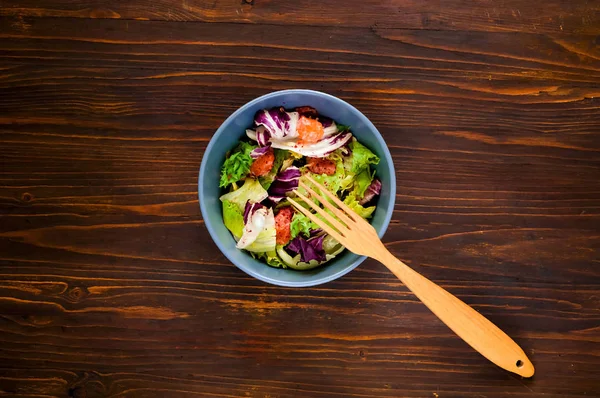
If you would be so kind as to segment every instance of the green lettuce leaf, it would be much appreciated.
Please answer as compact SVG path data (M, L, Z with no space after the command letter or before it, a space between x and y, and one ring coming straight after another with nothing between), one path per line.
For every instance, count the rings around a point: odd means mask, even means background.
M275 251L266 253L266 260L267 264L273 267L278 268L287 268L287 267L278 256L276 252Z
M221 169L221 174L219 186L222 187L226 187L231 184L237 182L246 177L248 173L253 160L250 155L253 149L258 147L245 142L241 142L226 159Z
M371 217L377 206L364 207L360 205L354 192L352 192L345 198L343 202L351 208L355 212L363 218L367 219Z
M368 168L357 175L354 182L353 192L355 193L357 198L362 198L365 192L371 183L373 179L374 174L373 172L373 176Z
M237 205L243 213L247 201L254 203L259 203L269 196L267 192L256 179L247 178L243 186L238 189L220 197L220 201L228 201Z
M375 165L379 163L380 159L372 152L366 147L355 140L350 142L349 146L352 152L352 161L351 172L357 175L364 170L368 170L371 164Z
M330 235L328 235L324 238L323 243L323 248L325 251L328 258L328 259L333 258L344 250L345 248Z
M287 266L279 257L276 251L272 251L268 252L264 252L258 253L251 252L250 254L255 258L260 260L264 260L267 264L275 268L287 268Z
M303 214L298 212L294 214L294 215L290 224L291 238L293 239L301 233L306 236L310 236L310 230L320 228L315 224L307 217Z
M225 226L228 228L237 241L242 236L244 227L243 214L239 207L234 203L226 200L222 202L223 212L223 218Z
M277 245L276 251L279 257L286 267L295 268L297 264L300 260L301 256L302 255L298 254L294 257L290 256L281 245Z

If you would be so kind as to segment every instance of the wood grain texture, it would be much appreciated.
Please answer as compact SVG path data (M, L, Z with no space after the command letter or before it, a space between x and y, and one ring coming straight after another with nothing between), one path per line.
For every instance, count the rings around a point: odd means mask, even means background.
M392 0L388 1L368 0L324 0L317 2L309 0L280 1L264 0L183 0L179 1L161 0L156 1L134 0L125 2L92 0L88 1L74 0L4 0L0 15L23 18L32 17L53 17L181 21L226 22L285 25L298 25L364 27L378 26L382 27L408 29L491 31L504 32L561 33L600 34L600 7L597 2L585 0L531 2L524 0L511 0L499 2L487 0L455 0L428 2L413 0Z
M532 5L524 2L366 2L363 11L353 2L256 2L252 4L188 2L2 2L0 26L0 390L5 396L88 397L465 397L594 397L600 390L600 56L598 45L597 3L551 1ZM369 260L344 278L313 289L287 289L266 285L241 273L218 251L203 225L197 201L197 174L202 155L213 132L230 113L252 98L273 90L298 87L323 90L353 103L376 124L389 145L396 167L398 183L395 212L384 242L393 253L485 315L519 343L536 366L536 377L522 380L490 365L443 325L382 266Z

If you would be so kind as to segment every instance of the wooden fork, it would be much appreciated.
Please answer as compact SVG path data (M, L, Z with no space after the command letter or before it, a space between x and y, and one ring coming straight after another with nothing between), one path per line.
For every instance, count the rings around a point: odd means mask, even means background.
M306 178L327 197L328 201L305 183L300 182L299 186L305 190L311 198L317 199L337 217L334 217L296 189L295 194L323 218L321 219L291 198L287 198L295 207L345 247L356 254L370 257L382 263L436 315L453 331L473 348L489 360L504 369L525 377L531 377L534 373L534 367L522 349L507 335L490 321L456 297L409 267L389 252L379 238L375 229L323 186L307 175Z

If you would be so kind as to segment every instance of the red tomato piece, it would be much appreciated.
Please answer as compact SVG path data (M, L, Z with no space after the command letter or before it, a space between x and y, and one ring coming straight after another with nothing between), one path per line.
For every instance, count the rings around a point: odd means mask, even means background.
M275 158L273 150L269 149L270 150L258 158L254 160L250 167L250 171L254 176L258 177L266 175L270 172L273 166Z
M331 175L335 174L336 170L336 164L332 160L321 158L308 158L307 165L310 171L316 174L322 174Z
M279 245L283 245L289 242L291 238L290 226L294 212L292 207L288 206L280 209L275 217L276 239L276 243Z

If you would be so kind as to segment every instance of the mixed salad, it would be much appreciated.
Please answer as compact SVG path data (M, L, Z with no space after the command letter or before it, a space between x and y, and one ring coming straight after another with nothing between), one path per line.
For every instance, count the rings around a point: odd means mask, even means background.
M304 270L311 269L332 259L345 249L341 245L306 217L291 206L287 198L295 197L294 190L302 191L299 180L316 189L304 176L310 173L311 177L326 187L363 218L370 218L376 208L375 201L381 190L381 182L376 178L372 165L378 164L379 158L354 138L349 127L335 123L332 119L322 116L312 107L304 106L290 111L281 108L267 109L257 112L252 129L245 130L248 140L243 140L227 155L221 170L220 186L227 192L220 197L222 203L224 224L231 232L237 243L236 248L248 251L256 258L263 259L269 266Z

